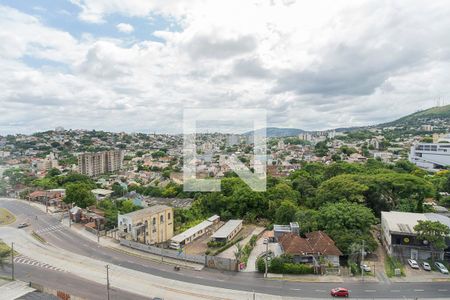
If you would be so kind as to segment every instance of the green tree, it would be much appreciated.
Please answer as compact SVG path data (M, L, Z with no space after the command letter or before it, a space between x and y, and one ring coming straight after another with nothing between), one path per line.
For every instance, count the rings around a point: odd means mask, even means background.
M127 191L125 187L123 187L120 183L116 182L112 185L113 195L115 197L123 197L126 192Z
M94 204L95 204L96 200L94 195L91 191L91 186L85 183L81 182L82 183L68 183L66 186L66 195L64 199L64 202L69 204L74 202L77 207L85 208Z
M336 203L330 203L320 208L317 217L317 223L320 230L325 230L336 243L339 249L345 253L348 253L350 245L355 242L365 240L368 245L377 245L370 233L371 226L378 222L373 213L372 210L360 204L344 201Z
M414 229L417 233L417 237L419 240L426 241L429 243L432 253L432 260L434 261L435 254L435 250L443 251L447 247L445 238L450 234L450 228L446 225L440 222L427 220L425 221L419 220L417 225L414 226Z
M56 168L53 168L51 169L47 172L46 177L53 177L57 176L61 174L61 171L60 170Z
M319 187L317 191L317 201L314 206L318 207L325 203L330 202L337 202L341 200L345 200L353 202L363 203L365 199L364 194L368 189L369 187L356 181L353 176L349 175L339 175L328 180L322 183Z
M293 221L298 208L297 207L292 201L288 200L283 200L285 201L282 201L280 206L276 209L275 217L275 221L279 224L288 224Z
M3 269L4 269L5 262L7 261L11 254L11 250L7 245L0 241L0 268Z

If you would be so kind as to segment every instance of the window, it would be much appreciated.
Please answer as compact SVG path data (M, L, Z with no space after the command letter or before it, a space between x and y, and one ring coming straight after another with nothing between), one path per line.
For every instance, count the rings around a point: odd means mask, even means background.
M153 218L152 220L152 224L155 225L156 225L156 218Z
M160 223L163 223L164 221L164 217L162 214L160 217Z
M171 217L171 213L169 211L168 215L168 219L169 221Z

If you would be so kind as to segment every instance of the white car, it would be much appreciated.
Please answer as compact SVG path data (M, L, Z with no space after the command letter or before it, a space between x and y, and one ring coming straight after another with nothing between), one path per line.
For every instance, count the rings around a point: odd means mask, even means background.
M435 262L435 266L441 273L445 274L449 274L449 272L447 268L441 263L437 262Z
M430 264L425 261L423 262L422 263L422 269L424 269L426 271L431 271L431 267Z
M422 268L426 271L431 271L431 265L430 267L429 263L425 262L422 262Z
M417 261L416 261L412 259L408 259L408 264L409 264L411 268L415 269L419 269L419 265L418 265Z
M367 272L371 272L371 268L366 264L361 264L360 267L363 271Z

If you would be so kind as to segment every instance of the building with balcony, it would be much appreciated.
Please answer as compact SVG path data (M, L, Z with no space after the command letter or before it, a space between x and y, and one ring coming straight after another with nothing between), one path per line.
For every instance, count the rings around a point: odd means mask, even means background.
M419 167L429 171L436 171L440 169L444 169L450 165L450 143L417 143L411 147L409 157L409 161L413 163Z
M110 150L112 151L107 151L92 153L83 153L78 155L78 172L84 175L90 176L92 177L107 173L118 171L122 168L123 160L123 152L119 150Z
M149 207L126 214L118 214L118 233L119 237L125 239L146 244L158 244L163 243L169 240L173 237L173 228L174 224L173 215L173 210L171 207L164 205L154 205L156 206Z

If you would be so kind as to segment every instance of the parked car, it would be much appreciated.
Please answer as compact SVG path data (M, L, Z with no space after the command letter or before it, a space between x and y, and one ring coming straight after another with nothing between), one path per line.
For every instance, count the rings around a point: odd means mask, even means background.
M422 268L426 271L431 271L431 265L430 267L429 263L425 262L422 262Z
M361 264L360 266L363 271L366 272L371 272L371 268L366 264Z
M330 294L334 297L349 297L349 290L345 288L338 287L331 290Z
M445 274L449 274L449 272L447 268L441 263L439 262L435 262L435 266L441 273Z
M18 228L24 228L29 226L29 224L27 223L20 223L18 226Z
M419 269L419 266L416 260L410 259L408 259L408 264L409 264L411 268L415 269Z

